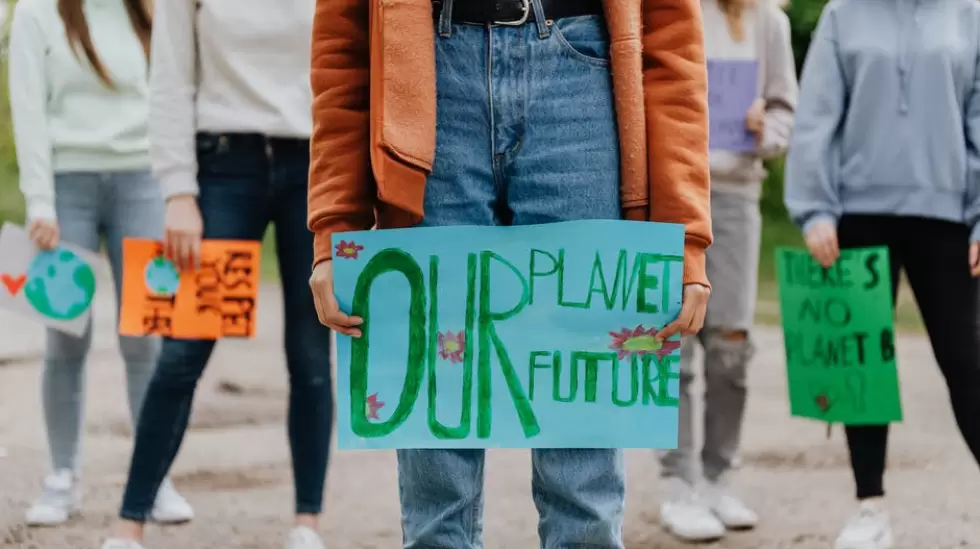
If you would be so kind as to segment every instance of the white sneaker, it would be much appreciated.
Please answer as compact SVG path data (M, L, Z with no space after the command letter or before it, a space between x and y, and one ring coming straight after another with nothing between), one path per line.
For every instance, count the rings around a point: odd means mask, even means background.
M854 515L841 532L835 543L835 549L891 549L894 543L888 515L875 502L865 501L860 506L858 512Z
M709 506L698 499L697 495L691 486L679 479L667 479L668 498L661 504L660 513L661 523L667 532L686 542L704 542L716 540L722 538L726 531L725 525L715 516Z
M287 538L285 545L285 549L326 549L319 535L313 530L304 526L298 526L293 529Z
M159 488L151 514L151 518L156 522L166 524L175 524L187 522L194 518L194 510L187 500L178 493L169 478L166 478Z
M731 491L729 487L723 483L710 483L707 488L707 500L713 513L723 523L726 528L734 530L745 530L754 528L758 524L759 518L757 513L753 510Z
M36 527L41 526L54 526L63 524L78 512L80 504L80 493L77 488L73 471L66 469L55 472L45 478L43 491L39 499L26 511L26 522L28 526Z
M103 544L102 549L144 549L142 545L138 542L129 540L115 539L109 539Z

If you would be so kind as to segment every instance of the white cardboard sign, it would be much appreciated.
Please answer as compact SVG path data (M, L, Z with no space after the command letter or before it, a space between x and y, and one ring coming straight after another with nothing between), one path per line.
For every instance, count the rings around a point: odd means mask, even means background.
M90 311L96 292L96 282L101 259L97 254L79 247L63 243L53 250L39 250L30 239L25 229L11 223L4 223L0 231L0 308L14 312L42 323L49 327L77 336L84 334L91 317Z

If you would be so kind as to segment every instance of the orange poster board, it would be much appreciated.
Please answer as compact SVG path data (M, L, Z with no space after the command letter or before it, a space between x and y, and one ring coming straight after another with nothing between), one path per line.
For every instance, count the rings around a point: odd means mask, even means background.
M158 335L181 339L218 339L224 337L254 337L260 266L260 243L256 241L232 240L206 240L202 242L200 268L193 272L178 272L174 264L164 257L161 242L144 239L125 239L123 245L123 274L119 334L131 336Z

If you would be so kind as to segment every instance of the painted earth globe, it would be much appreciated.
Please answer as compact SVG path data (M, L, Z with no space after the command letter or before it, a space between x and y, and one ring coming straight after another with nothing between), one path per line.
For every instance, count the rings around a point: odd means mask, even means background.
M96 279L92 268L75 253L62 247L54 250L43 251L37 254L27 270L27 279L24 289L26 299L41 315L57 320L68 321L79 317L89 309L96 291Z
M158 256L148 262L144 271L144 278L147 289L151 294L159 296L171 296L176 294L179 284L180 275L174 264L165 257Z

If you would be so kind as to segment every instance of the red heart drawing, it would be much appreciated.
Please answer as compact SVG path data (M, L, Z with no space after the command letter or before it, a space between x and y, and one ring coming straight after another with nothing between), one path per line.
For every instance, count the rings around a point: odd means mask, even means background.
M0 276L0 282L2 282L11 296L17 295L26 282L26 275L22 274L16 277L3 272Z

